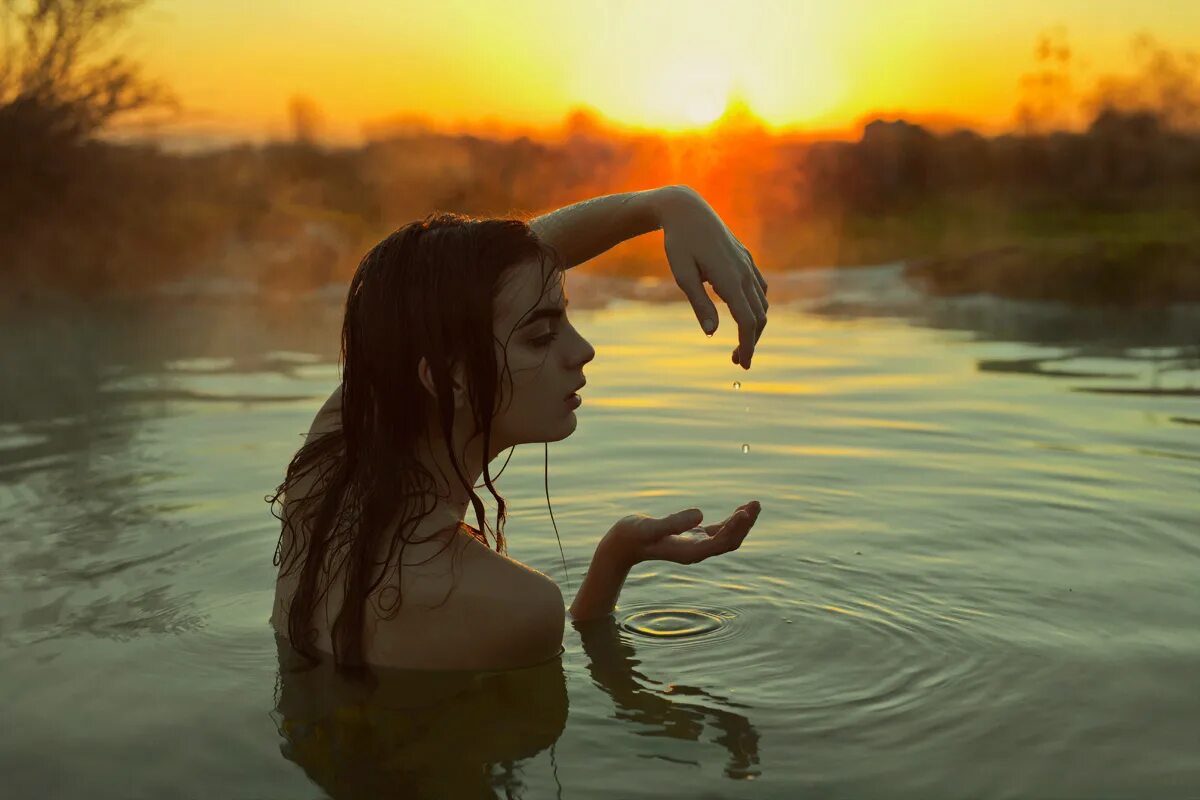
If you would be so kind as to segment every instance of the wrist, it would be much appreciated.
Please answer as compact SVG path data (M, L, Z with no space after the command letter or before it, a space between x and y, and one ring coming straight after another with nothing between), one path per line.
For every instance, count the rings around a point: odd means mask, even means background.
M615 570L627 571L643 561L638 555L634 546L620 528L614 528L604 535L597 547L595 557L601 560Z
M647 204L656 229L663 229L665 221L672 212L684 205L691 203L698 195L688 186L681 184L675 184L647 190Z
M613 612L625 579L634 562L629 559L627 550L620 541L611 537L611 530L598 544L587 572L569 609L572 620L583 621L605 617Z

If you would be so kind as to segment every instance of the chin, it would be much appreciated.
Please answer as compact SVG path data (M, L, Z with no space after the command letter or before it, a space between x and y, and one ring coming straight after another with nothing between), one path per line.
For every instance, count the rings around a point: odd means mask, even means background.
M560 441L567 438L573 434L578 426L578 422L573 410L570 414L570 421L565 426L565 432L555 437L548 440L549 441Z
M560 426L558 426L560 432L549 436L544 440L550 442L563 440L573 434L578 426L578 420L575 411L573 410L568 412Z
M535 432L528 432L511 439L505 439L511 443L498 450L502 451L514 445L525 444L534 444L560 441L566 439L574 433L579 424L574 411L569 411L555 427L546 426Z

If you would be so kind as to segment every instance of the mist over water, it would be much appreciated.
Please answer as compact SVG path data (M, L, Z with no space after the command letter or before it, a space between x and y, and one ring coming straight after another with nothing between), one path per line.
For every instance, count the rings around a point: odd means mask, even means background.
M636 511L659 516L695 505L714 523L751 498L764 509L740 551L690 567L647 562L631 572L612 622L567 631L562 658L526 671L476 676L385 674L372 692L323 674L280 678L289 657L268 627L277 526L264 503L337 376L338 291L279 306L251 294L168 299L135 312L118 306L22 311L0 323L0 676L7 722L0 733L0 765L15 796L226 797L375 796L402 788L411 796L680 797L904 796L908 797L1193 796L1200 788L1196 670L1200 656L1200 308L1181 306L1141 313L969 297L931 300L887 268L771 275L771 321L748 372L728 363L737 327L722 308L721 329L708 340L671 282L618 282L574 270L568 277L573 321L596 348L575 435L550 447L549 486L567 571L545 505L541 446L519 446L497 485L509 501L509 554L556 578L570 601L599 539L617 518Z

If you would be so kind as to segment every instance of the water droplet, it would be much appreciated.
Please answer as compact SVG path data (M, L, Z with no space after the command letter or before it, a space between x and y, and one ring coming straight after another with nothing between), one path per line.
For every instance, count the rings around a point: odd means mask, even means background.
M750 410L749 406L745 406L744 409L744 410L747 414Z
M739 381L734 381L732 385L733 389L738 391L741 387L741 382Z
M747 444L743 444L742 446L742 450L743 454L745 454L749 452L749 445Z

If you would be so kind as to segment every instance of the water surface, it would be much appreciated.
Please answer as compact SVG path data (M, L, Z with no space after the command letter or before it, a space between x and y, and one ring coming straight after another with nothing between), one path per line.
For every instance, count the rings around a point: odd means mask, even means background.
M573 321L596 347L575 436L550 446L550 498L566 558L565 574L543 492L543 447L518 446L498 485L510 503L509 554L557 578L569 602L599 538L618 517L636 511L659 516L697 504L713 522L753 497L764 504L757 526L739 552L690 567L648 563L633 569L612 622L568 629L561 658L525 671L487 675L385 674L374 688L342 684L331 675L280 676L289 659L268 627L277 526L263 502L336 379L337 297L285 303L234 297L165 302L154 307L28 310L0 324L4 380L0 390L0 675L6 723L0 730L0 765L15 796L114 798L383 796L644 797L1185 797L1200 794L1200 313L1193 309L1138 315L986 300L926 300L908 291L893 268L772 278L770 324L749 373L731 364L732 320L707 340L673 287L635 286L615 301L606 283L569 275Z

